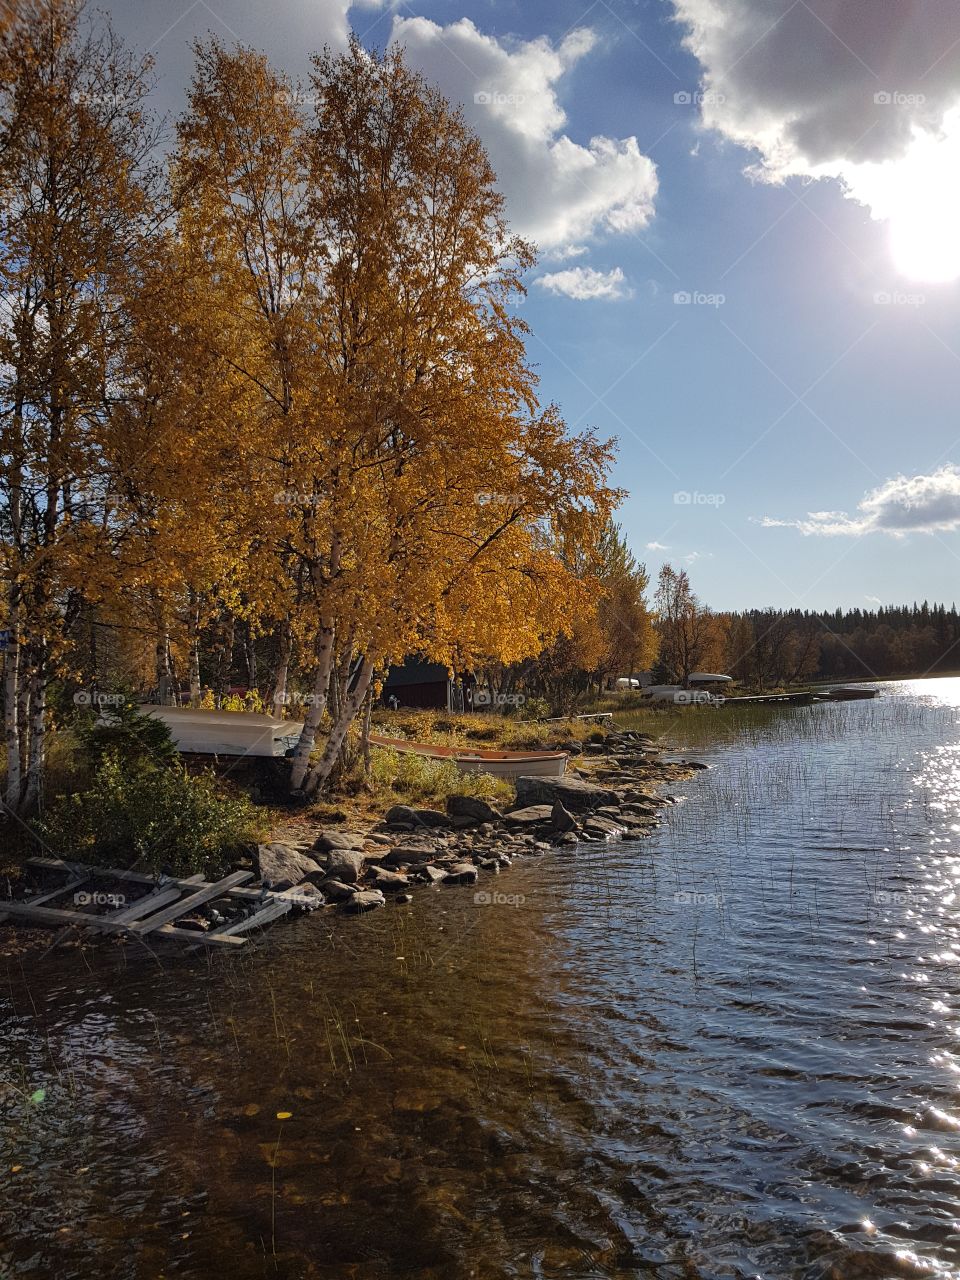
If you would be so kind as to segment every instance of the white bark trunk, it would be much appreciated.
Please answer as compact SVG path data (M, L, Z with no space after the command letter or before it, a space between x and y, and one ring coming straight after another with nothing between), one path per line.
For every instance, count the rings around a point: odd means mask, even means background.
M310 771L304 783L303 790L307 796L313 796L330 776L351 723L355 718L368 690L374 670L374 662L368 658L363 662L358 680L354 688L345 699L341 713L329 736L321 758Z
M317 655L317 663L310 705L307 710L302 731L293 755L290 785L291 791L297 792L302 789L310 764L310 756L314 746L317 731L326 707L327 692L333 658L333 631L332 620L325 620L321 627Z

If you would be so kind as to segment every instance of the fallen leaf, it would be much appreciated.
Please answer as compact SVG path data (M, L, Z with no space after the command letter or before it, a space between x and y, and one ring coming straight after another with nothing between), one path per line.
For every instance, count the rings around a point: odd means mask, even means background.
M293 1113L286 1111L281 1111L276 1113L276 1118L279 1120L285 1120L291 1118Z

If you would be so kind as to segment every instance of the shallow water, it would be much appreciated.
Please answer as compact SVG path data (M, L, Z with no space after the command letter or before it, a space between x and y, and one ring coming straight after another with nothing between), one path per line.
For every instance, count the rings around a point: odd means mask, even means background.
M472 889L421 890L413 903L351 920L329 913L273 926L260 945L226 957L146 956L135 948L53 953L23 972L11 961L0 995L0 1277L350 1277L457 1277L872 1278L960 1275L960 856L960 679L886 685L877 701L785 709L709 710L664 724L671 741L713 767L677 790L685 797L652 839L521 861L479 887L495 900L476 903Z

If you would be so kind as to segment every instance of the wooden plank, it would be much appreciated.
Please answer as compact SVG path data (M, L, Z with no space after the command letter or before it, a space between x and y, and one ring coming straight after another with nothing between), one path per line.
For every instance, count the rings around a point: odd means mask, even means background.
M228 935L221 935L213 932L195 931L176 927L170 924L160 926L153 931L150 936L162 936L185 942L190 942L201 945L215 946L219 944L227 946L239 946L245 943L245 938Z
M117 911L111 913L110 918L114 923L130 923L158 908L179 900L182 895L182 890L178 885L159 889L146 895L130 906L121 908Z
M288 901L269 903L252 915L234 924L220 927L210 932L214 937L227 937L237 935L262 926L290 912L293 907L293 903Z
M129 925L110 920L110 916L99 916L80 912L42 906L34 906L27 903L9 902L4 905L4 911L15 916L45 924L60 925L66 924L77 927L91 928L105 932L125 932Z
M88 881L90 877L86 875L80 875L64 883L57 888L29 899L29 905L39 906L71 890L76 889ZM9 918L5 910L0 909L0 924Z
M222 895L224 891L252 877L252 871L233 872L214 884L205 884L194 893L176 903L132 924L131 931L140 936L171 922L211 899Z
M109 879L121 879L137 883L156 884L156 876L130 870L89 868L81 864L70 864L51 859L36 857L27 860L29 865L49 869L72 869L80 870ZM248 900L287 899L295 903L299 898L292 891L269 890L258 887L235 886L223 892L220 896ZM184 887L199 887L210 882L197 877L183 878L167 878L164 883L174 884Z

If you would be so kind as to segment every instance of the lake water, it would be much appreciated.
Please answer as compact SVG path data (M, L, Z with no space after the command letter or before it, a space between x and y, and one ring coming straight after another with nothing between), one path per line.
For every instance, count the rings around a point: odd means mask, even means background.
M886 685L877 701L784 709L706 710L663 722L669 740L713 767L677 790L685 798L651 839L529 859L480 884L494 901L475 903L473 889L422 890L412 904L350 919L329 912L274 926L260 945L226 957L146 956L136 948L54 953L24 969L10 961L0 996L0 1278L163 1277L492 1280L509 1277L837 1280L960 1275L960 679Z

